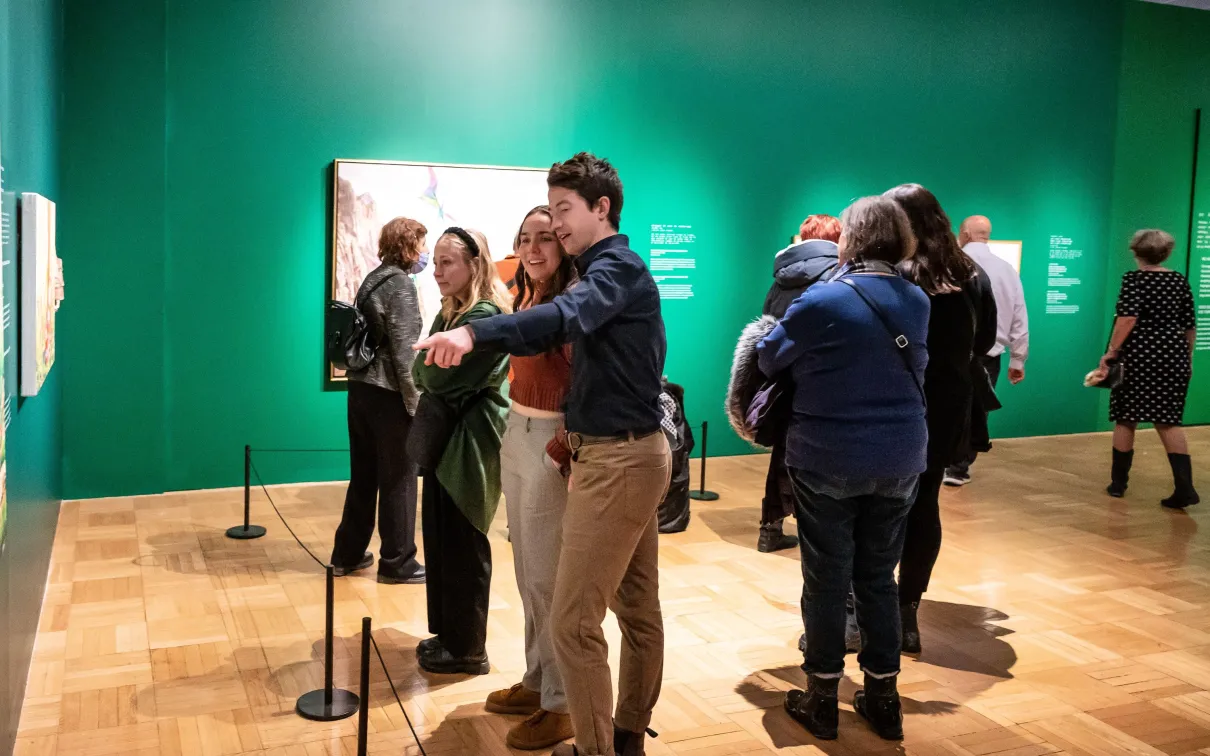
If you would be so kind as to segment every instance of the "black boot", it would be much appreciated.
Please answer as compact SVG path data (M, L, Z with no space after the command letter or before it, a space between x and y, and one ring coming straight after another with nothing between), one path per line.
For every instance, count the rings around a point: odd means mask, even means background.
M793 548L798 545L797 537L783 534L783 527L784 518L774 522L761 525L758 543L758 552L767 553Z
M1175 490L1172 496L1161 501L1163 507L1175 509L1182 509L1200 502L1200 498L1193 485L1192 476L1191 459L1188 454L1169 454L1168 457L1174 478Z
M917 618L917 612L920 602L912 602L900 605L902 632L902 652L911 655L919 655L922 651L921 638Z
M877 735L886 740L903 740L903 721L901 704L897 690L896 677L874 678L867 674L865 678L865 688L855 693L854 706L857 713L866 720Z
M614 750L615 756L645 756L645 735L650 734L653 738L657 734L649 728L642 732L635 732L621 728L614 724Z
M1120 451L1114 447L1113 454L1111 477L1111 483L1106 490L1111 497L1122 498L1127 490L1130 470L1132 465L1134 451Z
M792 690L787 693L784 702L784 708L791 717L805 727L812 735L821 740L833 740L837 739L839 714L838 703L838 689L840 678L821 678L809 674L807 691Z

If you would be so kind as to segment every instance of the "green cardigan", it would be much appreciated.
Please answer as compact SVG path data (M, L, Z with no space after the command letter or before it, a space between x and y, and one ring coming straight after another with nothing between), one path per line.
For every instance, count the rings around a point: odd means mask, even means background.
M507 402L499 392L508 372L509 356L489 351L474 351L463 357L460 365L446 369L424 365L425 352L420 353L412 366L416 386L422 392L434 394L461 414L436 470L437 481L449 494L459 509L476 528L486 534L494 517L501 495L500 472L500 447L506 424ZM489 301L480 300L452 327L460 327L471 321L500 314L499 308ZM434 321L430 334L448 330L440 313Z

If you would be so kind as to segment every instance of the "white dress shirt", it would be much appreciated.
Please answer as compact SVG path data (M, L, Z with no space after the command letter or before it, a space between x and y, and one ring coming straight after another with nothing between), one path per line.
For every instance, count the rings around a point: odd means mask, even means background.
M995 255L985 242L969 242L963 250L984 269L989 277L998 311L996 344L987 356L996 356L1008 351L1010 355L1009 369L1023 369L1028 356L1029 329L1026 305L1020 276L1010 263Z

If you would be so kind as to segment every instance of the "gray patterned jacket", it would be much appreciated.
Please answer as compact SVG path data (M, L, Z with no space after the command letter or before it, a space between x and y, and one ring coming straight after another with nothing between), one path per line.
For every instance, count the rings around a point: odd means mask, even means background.
M422 323L416 286L410 276L399 267L383 264L367 275L357 293L358 304L371 326L381 323L385 334L372 363L365 370L349 374L349 379L369 384L400 393L410 415L415 413L419 395L412 378L413 346L421 337ZM365 294L386 277L394 275L392 279L379 286L368 299Z

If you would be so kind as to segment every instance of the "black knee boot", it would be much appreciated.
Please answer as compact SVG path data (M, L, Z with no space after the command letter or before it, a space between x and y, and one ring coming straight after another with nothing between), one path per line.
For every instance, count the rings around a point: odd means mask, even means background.
M1175 488L1173 495L1161 501L1164 507L1176 509L1181 509L1199 503L1200 499L1193 485L1192 476L1191 459L1188 454L1169 454L1168 457L1173 473Z
M819 740L835 740L838 735L838 689L840 678L822 678L809 674L807 691L793 690L788 692L784 701L784 707L787 713Z
M1111 497L1122 498L1127 490L1130 470L1132 465L1134 451L1120 451L1114 447L1113 452L1111 479L1111 483L1106 490Z
M854 706L857 713L866 720L877 735L886 740L903 740L902 720L902 710L897 688L897 678L893 676L884 678L876 678L866 674L864 690L855 693Z

